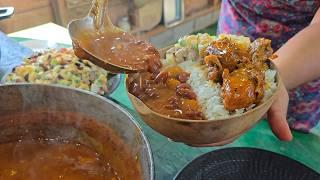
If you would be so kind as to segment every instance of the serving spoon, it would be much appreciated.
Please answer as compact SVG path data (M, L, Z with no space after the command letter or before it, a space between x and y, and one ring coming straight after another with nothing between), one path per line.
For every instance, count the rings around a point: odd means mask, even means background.
M110 72L117 73L133 73L146 70L151 71L157 71L161 65L159 52L151 44L137 39L132 35L113 25L108 15L108 0L93 0L93 4L89 13L86 17L76 20L70 22L68 26L69 33L71 37L75 54L80 58L86 59Z

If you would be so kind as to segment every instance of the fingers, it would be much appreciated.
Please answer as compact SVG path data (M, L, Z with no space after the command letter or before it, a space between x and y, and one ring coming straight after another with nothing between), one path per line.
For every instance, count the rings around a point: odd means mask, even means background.
M292 135L288 124L286 119L288 104L289 99L288 94L284 86L282 86L277 97L275 101L272 105L268 112L268 121L271 128L273 132L279 139L284 141L288 141L292 140Z
M273 132L279 139L284 141L288 141L292 140L292 135L289 127L285 117L283 117L283 113L273 109L270 109L268 113L268 121L271 128Z

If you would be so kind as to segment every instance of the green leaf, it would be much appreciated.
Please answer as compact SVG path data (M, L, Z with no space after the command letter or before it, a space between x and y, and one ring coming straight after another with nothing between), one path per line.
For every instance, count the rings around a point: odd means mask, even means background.
M179 44L181 47L185 47L187 44L187 42L183 39L179 39Z
M193 48L197 53L199 49L198 44L193 44L192 46L192 50Z
M50 63L53 67L54 66L58 65L58 63L56 59L52 59Z
M74 82L78 84L80 83L80 80L79 79L75 79Z

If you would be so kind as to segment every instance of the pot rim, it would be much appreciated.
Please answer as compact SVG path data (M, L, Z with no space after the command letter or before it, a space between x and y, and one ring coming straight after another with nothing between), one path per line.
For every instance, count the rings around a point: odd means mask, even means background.
M23 83L19 83L17 84L0 84L0 88L3 87L14 87L14 86L18 87L25 86L29 87L31 86L46 87L50 87L66 89L72 90L85 94L89 95L94 96L94 97L107 102L114 106L124 113L125 115L129 117L130 120L134 125L136 127L140 134L144 143L145 143L148 153L149 164L150 170L150 180L154 180L154 165L152 153L152 148L151 150L150 144L141 127L134 119L134 117L124 108L111 100L92 92L80 89L53 84L39 84Z

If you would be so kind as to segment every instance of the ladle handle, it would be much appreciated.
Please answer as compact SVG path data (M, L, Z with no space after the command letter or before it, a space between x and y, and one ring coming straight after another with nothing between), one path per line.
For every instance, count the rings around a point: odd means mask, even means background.
M105 27L107 26L112 27L113 25L108 15L108 0L93 0L92 2L92 6L90 12L89 11L89 16L91 16L93 18L95 29L100 31Z

